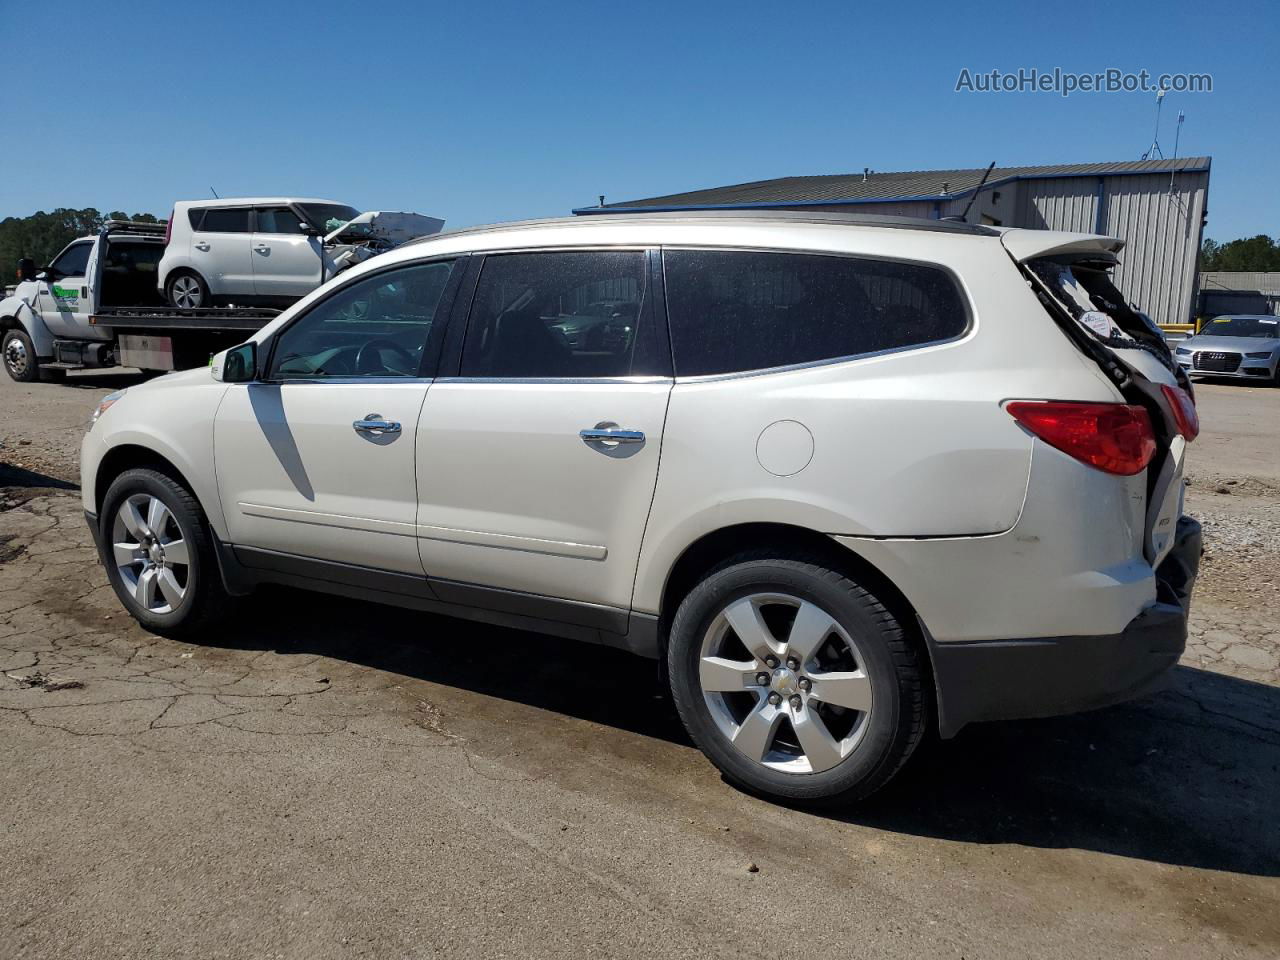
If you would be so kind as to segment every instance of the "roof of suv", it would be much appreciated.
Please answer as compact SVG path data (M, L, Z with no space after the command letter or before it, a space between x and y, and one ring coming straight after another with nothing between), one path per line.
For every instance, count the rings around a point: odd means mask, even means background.
M177 201L174 207L220 207L254 205L278 205L294 203L311 203L343 205L339 201L317 198L291 197L278 197L258 197L220 198L204 200L194 200Z
M701 211L609 214L605 216L575 216L494 223L463 228L417 239L410 243L420 243L442 238L489 232L538 228L587 227L621 223L687 223L741 221L757 223L846 225L941 232L991 237L997 236L1002 232L987 226L956 221L838 211L810 211L709 210Z

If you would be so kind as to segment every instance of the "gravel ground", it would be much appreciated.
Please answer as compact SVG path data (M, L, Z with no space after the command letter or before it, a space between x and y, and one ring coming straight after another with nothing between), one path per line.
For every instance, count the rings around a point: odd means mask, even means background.
M973 726L948 743L932 743L885 793L839 816L818 816L755 800L729 789L689 744L651 674L620 652L309 594L272 591L241 607L222 641L193 646L149 635L122 612L94 559L76 495L76 452L89 406L129 376L114 373L22 388L0 379L0 735L6 747L0 777L0 957L620 957L805 955L812 957L1275 957L1280 954L1280 635L1275 584L1280 477L1275 475L1280 392L1209 384L1199 390L1205 434L1191 449L1188 511L1206 520L1207 554L1186 655L1165 692L1109 710L1044 721Z

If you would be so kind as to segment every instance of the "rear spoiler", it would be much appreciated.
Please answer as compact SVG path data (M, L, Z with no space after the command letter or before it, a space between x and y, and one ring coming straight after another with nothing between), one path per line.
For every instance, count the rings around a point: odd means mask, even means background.
M1094 234L1024 229L1008 229L1001 234L1001 241L1011 256L1019 263L1034 259L1061 256L1083 256L1114 261L1118 252L1123 248L1125 241L1119 238Z

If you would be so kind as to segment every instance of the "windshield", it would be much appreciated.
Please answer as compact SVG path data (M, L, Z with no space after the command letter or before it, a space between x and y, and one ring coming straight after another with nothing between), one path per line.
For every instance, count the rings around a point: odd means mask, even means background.
M1218 317L1202 328L1201 335L1257 338L1264 339L1280 338L1280 318L1250 317Z
M337 204L302 203L297 205L303 212L310 223L323 233L328 234L359 215L360 211L347 205Z

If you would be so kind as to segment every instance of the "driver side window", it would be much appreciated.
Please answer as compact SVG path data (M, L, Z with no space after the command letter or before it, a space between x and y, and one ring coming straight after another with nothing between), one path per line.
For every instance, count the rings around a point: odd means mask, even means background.
M436 312L454 265L453 260L411 265L381 272L349 284L313 307L279 336L273 355L268 379L302 379L418 377L424 352L442 325L435 324Z

